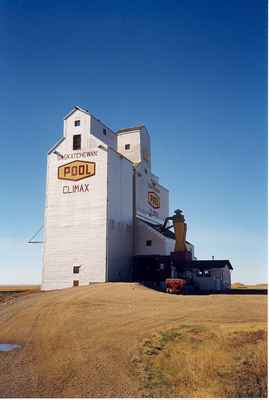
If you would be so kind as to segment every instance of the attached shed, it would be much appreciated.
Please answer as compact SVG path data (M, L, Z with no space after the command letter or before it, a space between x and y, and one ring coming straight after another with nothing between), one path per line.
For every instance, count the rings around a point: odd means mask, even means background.
M133 280L143 282L155 282L160 284L172 276L174 278L182 278L186 279L192 283L196 290L203 292L213 292L224 291L231 288L231 271L233 268L229 260L193 260L185 265L181 268L176 270L171 264L171 260L170 256L161 255L155 254L157 255L138 255L134 257L133 270Z
M231 271L233 268L229 260L192 260L191 262L184 266L184 269L179 271L175 271L175 275L179 275L188 279L191 279L195 285L202 291L222 291L231 288Z

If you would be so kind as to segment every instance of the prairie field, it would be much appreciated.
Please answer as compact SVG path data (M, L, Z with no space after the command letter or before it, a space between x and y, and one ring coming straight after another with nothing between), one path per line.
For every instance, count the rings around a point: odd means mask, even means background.
M0 285L0 304L3 303L7 304L15 302L17 297L19 296L28 294L41 291L40 290L40 286L38 285Z
M39 291L40 289L40 285L0 285L0 293L3 292L21 292L28 291L26 292L33 291Z
M252 284L246 284L239 282L235 282L232 284L232 288L235 289L267 289L268 287L267 283Z
M0 397L267 397L267 386L266 295L243 294L185 295L169 295L146 288L138 284L124 283L108 283L48 292L30 291L17 296L11 303L7 302L0 303L0 343L19 344L19 348L6 352L0 352Z

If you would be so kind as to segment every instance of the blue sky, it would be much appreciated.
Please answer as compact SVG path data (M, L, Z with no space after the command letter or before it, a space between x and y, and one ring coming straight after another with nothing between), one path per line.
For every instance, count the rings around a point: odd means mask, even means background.
M113 129L144 123L151 134L153 171L170 190L171 212L176 208L183 208L188 225L188 239L195 244L197 258L229 258L234 266L233 281L260 282L267 280L266 261L266 166L267 130L266 1L235 0L227 2L221 0L119 1L1 1L0 3L0 64L1 82L0 103L1 135L1 207L0 244L1 259L0 284L19 283L39 283L41 278L42 245L26 245L27 240L43 223L44 195L47 151L62 134L63 116L75 105L83 106Z

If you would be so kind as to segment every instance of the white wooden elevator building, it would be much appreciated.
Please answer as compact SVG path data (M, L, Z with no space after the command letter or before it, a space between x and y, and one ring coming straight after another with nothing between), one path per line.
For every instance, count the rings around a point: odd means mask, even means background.
M48 153L47 168L46 197L44 223L44 241L42 290L50 290L88 284L94 282L119 281L131 280L132 256L143 254L154 254L169 255L174 247L174 240L155 230L154 225L161 224L169 214L169 190L159 183L159 178L151 172L151 150L149 133L144 125L113 131L103 123L81 107L74 107L64 119L64 127L63 136ZM188 244L189 250L193 252L193 246Z

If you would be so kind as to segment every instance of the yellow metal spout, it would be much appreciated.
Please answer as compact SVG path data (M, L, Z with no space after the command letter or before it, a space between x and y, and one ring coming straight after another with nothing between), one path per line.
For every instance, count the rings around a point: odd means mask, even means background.
M185 251L187 250L186 245L186 240L187 224L185 223L185 219L183 213L182 215L182 210L177 209L176 211L175 209L175 214L172 218L174 229L176 241L175 246L175 252L180 252Z

